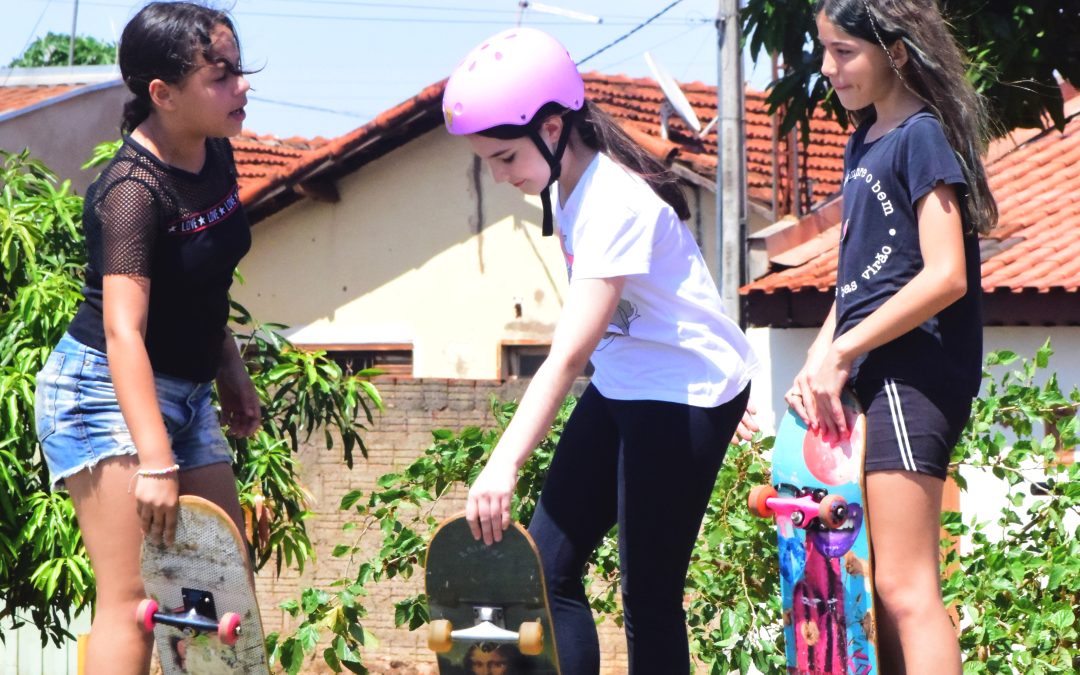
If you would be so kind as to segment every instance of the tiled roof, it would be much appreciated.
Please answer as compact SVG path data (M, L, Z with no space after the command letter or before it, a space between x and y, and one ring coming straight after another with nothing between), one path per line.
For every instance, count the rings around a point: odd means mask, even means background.
M379 157L441 124L440 104L444 83L442 81L425 88L414 97L382 113L366 124L346 134L333 139L285 139L247 134L232 139L240 179L241 197L254 223L306 194L325 194L330 181Z
M329 140L280 139L249 134L233 139L241 181L241 196L256 220L296 199L295 186L306 180L332 178L357 167L442 124L439 108L444 82L438 82L347 135ZM627 131L657 157L683 165L710 183L716 179L716 127L702 139L697 139L676 115L670 119L668 141L660 137L660 107L665 97L652 79L602 75L594 72L585 75L587 94L620 122ZM747 150L749 197L771 209L774 182L780 186L779 210L790 211L785 191L790 179L790 154L786 138L778 140L778 181L773 180L772 129L762 93L747 91ZM846 134L836 123L818 115L812 125L811 145L800 161L800 182L811 189L814 202L838 191ZM681 85L703 125L714 119L716 108L716 88L698 83Z
M779 181L773 181L772 119L769 115L764 93L745 90L747 180L749 198L771 207L774 182L778 182L783 193L790 182L790 135L778 139L777 158ZM663 144L660 134L660 109L665 97L653 79L606 75L593 72L584 75L588 95L624 124L652 138L658 144ZM808 147L799 160L799 173L804 195L808 187L812 194L811 202L817 202L839 191L843 167L843 153L848 133L818 110L811 123L811 139ZM672 114L669 126L669 141L676 151L674 159L685 163L696 173L715 181L717 157L716 126L700 141L678 116ZM716 117L717 91L715 86L694 82L680 85L703 127ZM791 211L781 205L781 212Z
M231 139L235 159L239 174L239 183L244 201L247 202L253 190L266 183L292 172L293 166L312 153L314 149L326 143L322 138L311 140L294 138L290 139L281 139L271 136L258 136L246 130L242 135Z
M987 294L1075 294L1080 288L1080 97L1066 103L1066 112L1070 116L1064 130L1020 130L994 144L988 154L987 173L1000 213L998 227L980 239L983 290ZM800 243L780 253L769 251L774 271L739 290L751 303L767 301L768 294L826 294L831 300L836 271L839 236L840 202L838 198L799 223L804 230ZM795 298L783 302L798 303Z
M0 114L22 109L76 89L83 85L71 84L64 84L60 85L34 85L0 86Z

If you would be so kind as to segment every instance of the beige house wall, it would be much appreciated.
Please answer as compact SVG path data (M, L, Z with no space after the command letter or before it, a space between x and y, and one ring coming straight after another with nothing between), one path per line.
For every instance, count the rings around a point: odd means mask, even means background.
M109 83L83 93L9 117L0 116L0 149L11 152L20 152L29 146L32 155L43 162L63 179L71 179L74 192L83 195L98 171L85 171L80 168L90 157L94 147L103 142L117 140L120 136L119 127L124 103L128 97L126 88L119 84Z
M440 127L337 181L340 200L337 204L304 199L253 226L253 248L240 266L245 283L234 288L234 296L260 320L284 323L296 344L361 349L366 345L412 344L415 377L433 378L498 379L503 375L501 356L503 343L549 343L567 288L565 267L557 239L540 236L540 199L524 196L508 185L495 185L486 166L479 166L466 143L447 135ZM715 239L715 195L703 188L686 190L694 213L689 224L704 245L707 260Z
M415 377L490 379L499 377L500 342L549 339L566 289L566 271L556 238L541 238L539 200L523 200L514 188L494 185L487 170L475 171L473 156L466 144L438 129L343 178L336 184L342 200L334 204L303 200L253 227L253 248L240 266L247 283L235 289L233 295L258 317L289 325L296 343L325 345L412 344ZM521 318L516 317L515 305L521 303Z

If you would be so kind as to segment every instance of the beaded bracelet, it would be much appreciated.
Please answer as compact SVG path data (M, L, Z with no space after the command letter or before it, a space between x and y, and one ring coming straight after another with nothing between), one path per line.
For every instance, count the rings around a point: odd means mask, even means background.
M140 476L159 477L168 475L172 473L178 472L180 468L178 464L173 464L175 465L160 469L140 469L135 473Z
M174 465L160 469L138 469L132 476L129 482L128 491L129 495L136 478L141 476L152 477L165 477L171 474L178 472L180 468L178 464L174 464Z

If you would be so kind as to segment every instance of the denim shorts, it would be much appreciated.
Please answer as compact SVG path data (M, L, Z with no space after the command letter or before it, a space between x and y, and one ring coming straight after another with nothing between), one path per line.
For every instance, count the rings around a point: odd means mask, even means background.
M111 378L106 354L85 345L65 333L38 374L35 398L37 432L54 490L62 486L64 479L85 469L92 469L102 460L112 457L138 454L120 409ZM182 471L224 462L232 463L232 451L222 431L217 412L211 403L211 385L154 373L155 389L175 460Z

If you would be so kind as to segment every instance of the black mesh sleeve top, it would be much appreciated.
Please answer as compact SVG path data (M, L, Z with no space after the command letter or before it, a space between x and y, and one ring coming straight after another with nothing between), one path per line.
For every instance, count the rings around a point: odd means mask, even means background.
M240 203L231 145L227 139L207 139L205 166L196 174L166 164L128 136L118 152L86 194L83 217L88 255L83 302L67 331L76 339L91 347L105 352L102 291L102 276L112 274L147 278L151 283L145 343L154 372L203 383L215 378L219 366L229 309L228 293L236 266L252 245L248 221Z

